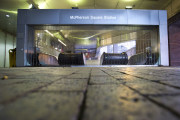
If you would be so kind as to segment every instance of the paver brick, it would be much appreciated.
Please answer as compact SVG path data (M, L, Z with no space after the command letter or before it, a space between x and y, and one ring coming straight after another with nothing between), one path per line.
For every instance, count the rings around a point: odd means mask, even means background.
M179 87L180 75L180 68L162 67L109 67L96 67L91 68L85 67L34 67L12 68L0 68L0 78L6 75L10 78L6 80L0 80L0 120L57 120L110 120L175 120L180 119L180 91Z
M88 90L86 106L84 117L84 120L135 120L178 120L178 118L177 118L167 111L162 108L160 108L146 99L136 93L128 88L123 86L124 85L92 85L94 86L89 86Z
M3 120L76 120L79 110L79 108L83 98L83 93L53 93L40 92L36 93L33 93L18 100L14 102L4 106L0 110L0 119Z
M69 90L69 92L72 91L70 92L77 91L82 91L82 92L86 90L87 86L87 81L89 80L85 79L71 79L65 78L67 79L64 79L57 81L50 85L41 89L41 91L59 91L63 92L64 91L68 92Z
M175 110L177 113L180 113L180 94L178 95L171 95L157 96L150 96L150 98L162 104L163 104L171 109Z
M180 90L175 88L164 85L158 83L152 82L147 82L143 83L143 82L138 84L130 83L126 83L126 85L138 91L142 94L148 95L149 94L180 94Z

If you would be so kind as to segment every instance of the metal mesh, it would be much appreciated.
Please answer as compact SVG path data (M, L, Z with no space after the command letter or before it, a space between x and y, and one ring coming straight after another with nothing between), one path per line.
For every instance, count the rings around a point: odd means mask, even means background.
M107 25L95 26L49 26L38 25L40 26L31 26L28 31L29 32L28 39L27 55L26 57L28 66L59 66L58 61L58 57L60 53L84 53L85 57L84 58L86 65L100 65L100 61L101 57L104 52L108 54L109 53L114 54L114 56L119 55L123 53L126 53L128 57L128 65L159 65L159 39L158 26L116 26L118 25L111 26ZM113 60L111 61L105 60L110 64L115 64ZM122 63L121 58L117 64Z

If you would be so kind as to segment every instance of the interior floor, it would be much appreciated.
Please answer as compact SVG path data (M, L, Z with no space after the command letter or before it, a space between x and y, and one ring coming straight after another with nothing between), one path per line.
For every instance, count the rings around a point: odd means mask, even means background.
M0 119L3 120L7 119L10 120L65 120L131 120L180 120L180 68L164 67L94 67L96 68L88 67L81 68L77 67L75 68L63 67L27 67L22 68L0 68L0 77L7 76L6 79L0 79Z

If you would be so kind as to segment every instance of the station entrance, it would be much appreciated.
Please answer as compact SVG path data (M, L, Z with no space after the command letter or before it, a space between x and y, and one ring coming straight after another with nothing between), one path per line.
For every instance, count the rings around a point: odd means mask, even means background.
M28 47L27 62L27 66L62 66L83 65L88 66L92 65L96 66L105 65L159 65L159 45L158 26L128 26L106 25L88 25L84 26L80 25L72 26L51 26L37 25L35 26L31 26L34 32L31 35L29 32L29 40Z
M54 10L49 9L39 10L32 9L34 10L18 10L17 40L16 66L89 66L124 65L134 65L169 66L168 38L167 27L167 12L163 10L125 10L85 9L87 10L79 9L76 10L72 9L59 9Z

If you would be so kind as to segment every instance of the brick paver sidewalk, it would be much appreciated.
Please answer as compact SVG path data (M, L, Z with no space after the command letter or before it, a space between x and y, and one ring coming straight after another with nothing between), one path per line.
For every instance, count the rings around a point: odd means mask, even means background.
M0 79L0 120L176 120L180 119L180 68L162 67L115 67L83 68L71 68L53 67L55 68L47 67L43 67L39 68L0 68L0 76L2 79L5 74L9 78L5 80Z

